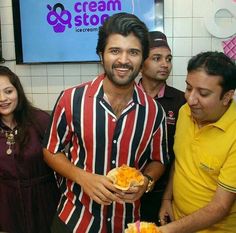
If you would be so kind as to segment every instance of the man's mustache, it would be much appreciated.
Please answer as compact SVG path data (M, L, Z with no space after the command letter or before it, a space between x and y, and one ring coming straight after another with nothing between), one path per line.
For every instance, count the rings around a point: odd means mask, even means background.
M114 68L118 68L129 69L133 69L133 67L131 65L127 64L115 64L111 67Z

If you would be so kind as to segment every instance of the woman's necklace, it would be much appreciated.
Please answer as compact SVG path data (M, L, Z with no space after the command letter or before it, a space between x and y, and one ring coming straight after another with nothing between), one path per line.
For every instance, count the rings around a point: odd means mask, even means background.
M17 134L17 129L11 130L4 130L4 129L0 127L0 133L5 135L6 141L7 146L8 144L8 149L6 150L6 154L9 155L13 154L12 153L12 145L16 144L15 143L15 137Z

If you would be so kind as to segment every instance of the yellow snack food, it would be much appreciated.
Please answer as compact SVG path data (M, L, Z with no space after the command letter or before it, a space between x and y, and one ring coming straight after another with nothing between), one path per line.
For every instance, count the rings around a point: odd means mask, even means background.
M128 190L130 187L135 186L139 186L144 184L144 177L140 171L133 167L130 167L124 164L121 167L115 168L108 172L107 177L111 179L115 187L121 190Z
M146 222L142 221L144 222L136 221L138 222L128 224L128 228L126 230L125 228L125 233L161 233L161 232L158 228L154 223Z

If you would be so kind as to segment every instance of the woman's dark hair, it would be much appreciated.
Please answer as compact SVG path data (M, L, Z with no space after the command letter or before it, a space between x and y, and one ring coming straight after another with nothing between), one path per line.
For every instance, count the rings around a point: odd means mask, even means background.
M35 118L33 115L33 109L35 109L28 100L25 94L22 86L18 76L8 68L4 66L0 66L0 76L7 76L10 82L16 89L18 96L18 103L14 111L14 118L17 124L18 131L17 140L19 141L20 147L21 148L24 146L28 139L27 129L33 124L35 127L37 131L38 127L36 122L35 124Z
M96 51L96 52L99 56L101 52L102 56L103 55L108 38L111 34L119 34L123 36L127 36L132 33L138 38L141 44L142 48L143 61L148 57L149 53L149 37L148 30L146 26L139 18L132 14L131 14L123 12L122 13L118 13L113 15L105 21L103 25L99 29L98 37L98 41Z
M208 75L219 76L222 78L220 84L222 88L222 97L227 91L231 90L235 90L236 88L236 66L234 62L228 57L224 54L225 53L214 51L216 52L208 51L210 52L206 52L200 53L193 57L189 60L187 69L188 73L199 70L204 70Z

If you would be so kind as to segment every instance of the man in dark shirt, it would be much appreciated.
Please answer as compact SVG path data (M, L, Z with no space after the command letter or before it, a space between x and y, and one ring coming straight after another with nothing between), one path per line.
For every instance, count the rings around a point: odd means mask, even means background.
M173 145L176 123L180 107L185 103L184 93L178 89L168 86L166 83L167 78L168 78L172 68L172 57L170 48L167 42L167 37L161 32L157 31L153 31L149 33L150 37L150 48L149 57L145 61L141 70L142 76L141 80L139 82L139 86L148 94L159 102L165 110L167 121L168 143L168 148L170 159L170 164L166 167L166 171L162 176L156 183L152 191L142 196L141 203L141 219L146 221L155 222L158 224L158 214L160 207L164 190L166 186L169 176L170 166L174 158Z

